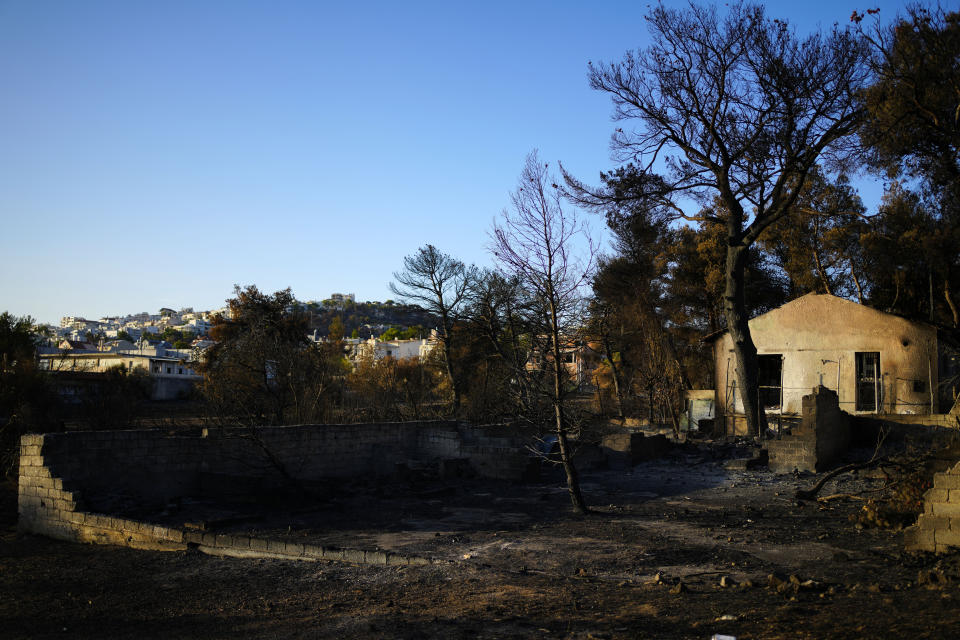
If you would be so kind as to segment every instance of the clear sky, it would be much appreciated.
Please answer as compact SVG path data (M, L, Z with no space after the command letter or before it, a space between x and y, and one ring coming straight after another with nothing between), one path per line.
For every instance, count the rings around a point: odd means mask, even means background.
M236 283L272 291L290 286L299 299L324 299L332 292L355 293L359 300L389 299L388 283L404 257L428 242L467 262L489 265L487 231L505 204L530 149L591 181L609 167L610 101L586 85L587 61L617 59L646 43L645 2L459 2L185 1L141 2L0 0L0 309L54 323L63 315L100 316L190 306L201 309L221 307ZM789 18L801 31L848 21L850 13L879 3L814 0L766 3L772 16ZM875 205L881 188L872 179L861 183L865 203ZM901 3L881 2L882 14L891 18Z

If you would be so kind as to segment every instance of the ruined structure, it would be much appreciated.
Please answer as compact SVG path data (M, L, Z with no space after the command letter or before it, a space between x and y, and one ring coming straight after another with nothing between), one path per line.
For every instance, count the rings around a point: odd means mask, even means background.
M790 434L782 435L781 439L768 441L765 446L768 452L768 462L770 470L779 473L788 473L795 470L802 471L821 472L834 466L849 446L852 438L849 416L839 409L837 394L824 386L817 386L812 393L802 397L802 416L799 426L793 428Z
M934 326L901 318L832 295L808 294L749 321L750 331L759 353L760 377L760 402L768 416L768 421L776 423L781 416L800 416L802 398L811 388L823 386L837 394L840 409L851 414L873 414L929 416L950 410L957 396L957 389L940 385L958 362L944 347L944 337ZM724 332L708 336L714 350L717 421L722 432L729 434L746 434L741 391L736 380L733 347L729 333Z
M23 436L21 440L18 505L20 530L67 540L160 549L181 549L192 543L227 554L251 553L255 543L260 551L278 554L286 553L284 545L186 530L118 516L118 503L135 504L140 510L161 508L169 502L186 496L219 499L266 495L291 486L325 479L369 475L391 475L401 467L424 465L438 470L468 467L479 476L517 481L535 471L540 460L528 453L515 437L498 436L495 429L466 426L455 422L427 422L350 425L316 425L208 430L196 435L169 434L154 430L74 432ZM293 555L300 558L305 553L301 546ZM344 550L328 550L331 557L339 553ZM325 560L325 550L314 551Z

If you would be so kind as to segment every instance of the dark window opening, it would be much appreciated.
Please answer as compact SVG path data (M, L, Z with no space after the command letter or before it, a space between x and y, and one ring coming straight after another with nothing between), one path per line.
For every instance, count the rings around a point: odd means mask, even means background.
M781 354L758 355L760 404L764 410L780 410L782 405L782 365L783 359Z
M877 411L880 392L880 375L879 352L856 352L855 356L856 376L856 411Z

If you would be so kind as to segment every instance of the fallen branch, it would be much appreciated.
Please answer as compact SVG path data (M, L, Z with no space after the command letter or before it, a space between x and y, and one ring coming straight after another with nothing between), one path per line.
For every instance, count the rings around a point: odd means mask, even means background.
M885 429L881 429L874 451L870 459L865 462L853 463L842 466L828 473L824 476L809 490L798 489L794 496L799 500L810 500L815 498L825 485L829 481L841 474L856 470L878 466L882 463L888 460L884 457L880 457L880 452L887 437L888 433Z
M847 464L832 471L823 476L814 486L807 490L799 489L795 492L795 497L800 500L810 500L815 499L827 482L840 475L851 471L873 467L877 466L887 459L874 457L865 462Z
M846 499L855 500L865 500L865 498L861 496L856 494L846 493L837 493L817 498L818 502L826 502L834 500Z

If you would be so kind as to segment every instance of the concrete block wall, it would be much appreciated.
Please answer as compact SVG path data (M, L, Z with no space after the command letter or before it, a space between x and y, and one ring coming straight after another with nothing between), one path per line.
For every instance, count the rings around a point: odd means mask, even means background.
M851 441L851 432L848 415L840 409L837 394L826 387L818 386L809 394L802 398L802 416L800 425L789 435L785 435L779 440L771 440L766 445L769 457L769 468L779 473L788 473L794 470L820 472L835 466L844 452L849 448Z
M822 471L836 466L850 446L852 438L849 416L839 408L839 399L835 392L823 386L815 388L812 396L805 396L803 401L812 405L811 409L813 414L810 418L816 437L816 471ZM809 413L806 407L803 412L803 419L807 421Z
M934 475L933 487L924 494L924 512L920 515L916 524L905 531L904 540L907 550L944 552L953 547L960 547L960 461L948 470Z
M768 464L770 469L777 473L790 473L795 469L801 471L815 471L817 464L815 438L813 434L783 436L782 440L773 440L766 443L768 454Z
M62 457L64 451L71 451L63 443L62 434L26 435L21 438L18 508L19 514L18 526L22 530L64 540L129 546L139 548L169 550L186 548L181 531L128 519L108 516L87 510L83 496L71 479L60 474L67 470L81 472L82 465L73 463L55 464L49 463ZM94 431L92 442L98 444L109 438ZM82 455L83 448L74 449L72 455Z
M287 474L299 480L391 473L395 464L433 453L419 448L421 442L430 442L429 434L438 440L457 438L457 424L453 422L428 422L424 423L382 423L355 425L310 425L275 427L213 429L206 431L207 452L204 471L241 475L262 474L268 478L279 478L278 465L282 466Z
M63 540L163 551L186 550L190 545L207 554L237 557L271 558L316 561L324 560L364 564L399 565L419 565L432 563L428 558L375 550L340 548L240 535L218 534L187 530L93 512L85 509L80 493L69 489L70 481L55 475L46 459L57 459L57 450L64 450L60 438L48 435L28 435L21 438L19 505L21 530ZM107 437L99 433L94 440Z
M63 539L159 548L184 548L183 533L106 514L117 514L117 505L125 502L138 507L157 507L177 497L206 495L232 497L275 488L284 482L279 466L290 477L303 481L374 474L390 475L398 464L414 461L431 464L447 460L466 460L480 476L517 481L531 473L531 456L520 444L501 437L486 438L481 431L465 430L455 422L427 422L354 425L318 425L209 430L202 436L170 436L160 431L122 431L76 432L23 436L21 446L18 508L20 529Z

